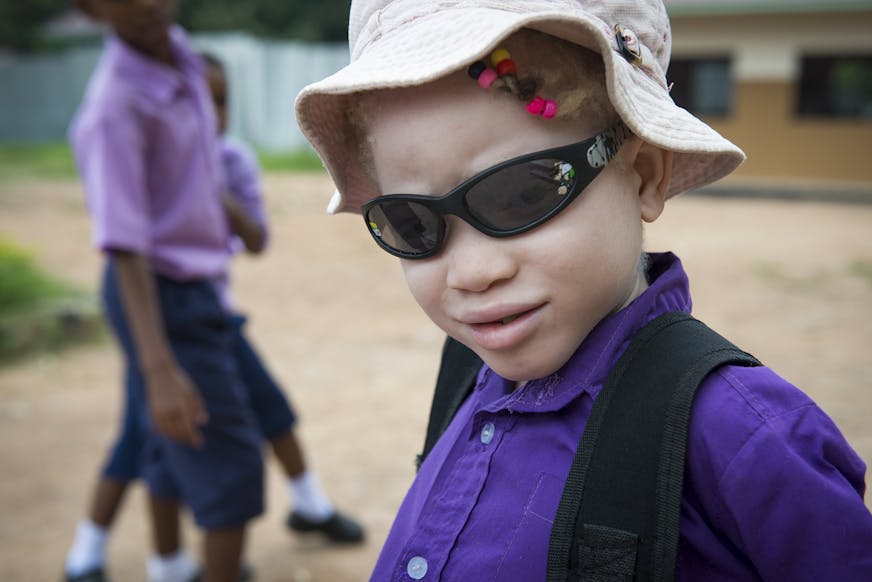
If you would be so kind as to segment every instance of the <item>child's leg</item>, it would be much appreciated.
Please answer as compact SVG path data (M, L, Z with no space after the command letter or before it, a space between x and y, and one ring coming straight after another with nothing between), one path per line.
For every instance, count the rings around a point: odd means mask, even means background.
M149 497L149 507L152 526L152 534L153 546L158 556L172 556L181 549L179 514L180 515L180 504L178 499L170 498L162 498L152 494Z
M73 580L104 569L106 560L106 548L111 528L117 516L130 482L137 479L140 475L144 436L142 417L144 410L142 387L128 364L125 379L125 410L119 434L110 452L94 490L87 519L79 523L73 543L67 555L65 567L67 578Z
M112 527L131 481L117 479L104 474L98 481L94 489L89 516L92 523L104 529L108 530Z
M282 466L286 476L290 479L298 478L305 472L306 468L305 462L302 450L293 430L289 429L270 439L270 445L277 459Z
M238 582L240 574L241 560L244 543L245 527L209 529L204 536L204 551L205 565L202 577L202 582Z
M149 500L149 505L152 528L153 545L156 553L149 557L146 564L149 582L182 581L188 581L195 580L199 572L199 567L190 554L183 549L180 524L181 505L178 499L161 497L150 493Z

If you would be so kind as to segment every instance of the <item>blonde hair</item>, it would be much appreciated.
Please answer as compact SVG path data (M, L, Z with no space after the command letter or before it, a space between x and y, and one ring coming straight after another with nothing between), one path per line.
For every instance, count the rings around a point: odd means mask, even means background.
M508 49L517 66L519 86L534 87L535 93L558 103L557 119L591 119L603 127L613 124L617 118L606 91L604 65L600 55L577 45L531 29L522 29L509 36L500 46ZM522 100L527 101L528 89L516 96Z
M518 99L518 106L523 107L530 98L531 93L555 101L558 105L557 115L546 123L558 123L562 120L586 120L601 128L609 127L617 121L618 116L609 100L605 83L605 69L601 56L593 51L544 33L530 29L522 29L508 36L498 47L508 49L517 68L517 83L516 87L499 80L489 89L505 92L505 97ZM358 149L359 159L369 178L376 181L371 147L367 137L369 127L380 106L378 96L384 89L355 94L349 98L345 113L353 133L346 138ZM488 55L483 58L490 65Z

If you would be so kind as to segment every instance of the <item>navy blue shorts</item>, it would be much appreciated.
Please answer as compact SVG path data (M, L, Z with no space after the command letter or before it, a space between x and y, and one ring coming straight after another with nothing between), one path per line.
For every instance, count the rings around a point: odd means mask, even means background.
M241 315L232 315L231 319L233 328L233 352L257 422L263 436L269 440L292 429L296 423L297 417L285 394L269 373L256 351L242 331L247 319Z
M128 420L139 425L141 454L130 454L122 465L122 470L141 472L153 494L158 497L182 499L191 510L198 525L206 529L213 529L240 526L263 512L263 466L260 446L261 438L232 350L234 328L220 303L211 283L207 281L179 282L157 275L156 284L165 327L175 357L197 387L209 413L209 421L202 429L206 444L197 450L158 435L152 428L145 404L143 379L140 375L133 343L124 315L113 264L109 260L103 282L103 296L107 317L124 351L127 369L127 409L124 429L111 457L119 456L130 443L136 446L135 426L128 429ZM112 475L112 458L105 473ZM137 463L142 471L134 470Z
M249 401L261 434L268 440L288 432L296 425L297 416L287 397L269 373L253 347L243 333L246 317L239 315L232 315L231 320L233 333L232 348L239 372L248 394ZM146 406L141 376L133 371L128 363L125 373L126 394L124 412L116 439L110 450L102 471L102 475L121 481L130 481L142 477L142 456L145 445L145 436L147 428Z

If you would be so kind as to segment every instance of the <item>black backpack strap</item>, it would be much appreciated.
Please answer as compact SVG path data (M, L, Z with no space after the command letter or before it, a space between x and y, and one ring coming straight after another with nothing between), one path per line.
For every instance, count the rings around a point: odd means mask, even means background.
M571 468L552 528L548 560L547 581L553 582L569 580L600 581L673 581L679 531L679 521L689 417L693 396L701 381L716 368L725 364L753 366L759 362L686 313L670 313L653 320L637 334L614 367L594 405Z
M478 373L482 365L482 360L470 349L452 338L448 337L443 347L441 363L431 407L423 453L417 456L416 463L418 469L456 413L463 401L473 390Z

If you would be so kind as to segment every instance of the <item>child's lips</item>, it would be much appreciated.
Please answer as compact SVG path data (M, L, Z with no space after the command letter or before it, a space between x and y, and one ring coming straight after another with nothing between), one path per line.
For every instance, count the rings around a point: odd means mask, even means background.
M543 313L545 304L541 304L528 308L514 309L474 318L467 322L473 340L481 347L487 350L495 351L508 349L520 343L534 331Z

